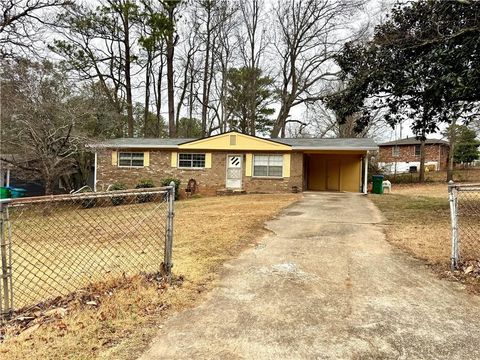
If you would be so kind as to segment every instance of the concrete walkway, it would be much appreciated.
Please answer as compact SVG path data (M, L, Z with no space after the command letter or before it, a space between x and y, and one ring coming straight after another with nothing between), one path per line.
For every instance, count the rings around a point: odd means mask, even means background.
M306 193L304 199L291 206L277 219L267 224L273 232L254 249L246 251L237 259L226 264L219 285L202 305L171 317L142 359L437 359L480 359L480 299L461 290L458 284L437 279L421 263L403 254L388 244L379 225L382 216L365 196L354 194L319 193Z

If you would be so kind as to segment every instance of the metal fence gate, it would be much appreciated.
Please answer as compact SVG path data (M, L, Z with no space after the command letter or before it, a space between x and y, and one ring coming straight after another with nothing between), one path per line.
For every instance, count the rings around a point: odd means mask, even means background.
M458 268L461 263L472 261L480 261L480 184L456 184L451 181L449 184L449 198L451 218L452 239L451 244L451 265L452 271Z
M64 296L98 282L106 282L137 274L162 272L167 278L171 277L174 204L175 189L173 183L169 187L145 189L89 193L0 200L0 275L0 320L9 318L13 313L60 296Z

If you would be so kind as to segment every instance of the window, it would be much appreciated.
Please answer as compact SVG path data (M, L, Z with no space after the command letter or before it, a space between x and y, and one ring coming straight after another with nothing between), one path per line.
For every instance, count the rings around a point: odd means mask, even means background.
M420 148L421 150L421 145L419 144L417 145L415 145L414 154L416 156L420 156L421 151Z
M392 156L394 157L398 157L400 154L400 148L398 146L394 146L393 148L392 146Z
M120 166L127 167L143 167L144 165L144 153L142 152L120 152L119 155L118 165Z
M205 166L205 154L192 154L180 153L179 156L179 167L182 168L204 168Z
M283 155L254 155L254 163L253 176L260 177L282 177L283 171Z

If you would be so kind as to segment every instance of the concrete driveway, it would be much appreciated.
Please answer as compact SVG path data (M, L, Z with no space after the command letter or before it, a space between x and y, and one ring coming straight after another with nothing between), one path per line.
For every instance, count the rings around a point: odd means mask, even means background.
M421 263L403 254L387 243L380 225L381 216L371 202L363 195L332 193L306 193L304 199L285 210L279 218L267 224L272 233L255 248L244 252L239 258L226 264L219 285L202 305L171 317L141 359L409 359L478 359L480 355L480 299L461 290L461 285L437 279Z

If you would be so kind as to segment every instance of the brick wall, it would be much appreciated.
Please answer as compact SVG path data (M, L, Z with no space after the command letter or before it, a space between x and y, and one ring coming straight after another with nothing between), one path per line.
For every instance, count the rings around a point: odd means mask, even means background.
M112 162L111 150L106 149L97 151L97 190L106 189L108 185L118 182L125 183L129 188L133 188L142 179L151 179L158 187L162 179L173 177L181 180L180 190L184 191L189 179L195 179L198 186L198 193L205 195L215 195L217 190L225 188L226 172L226 159L228 152L212 152L212 164L210 169L184 169L171 167L171 152L167 151L149 150L150 162L148 167L131 168L114 166ZM243 189L248 192L290 192L293 185L302 190L303 172L303 153L291 153L291 173L289 178L277 179L246 177L243 168ZM136 150L122 149L127 152Z
M387 163L398 162L420 162L420 156L415 156L415 145L398 145L399 151L399 156L393 156L393 150L394 146L380 146L379 152L379 156L378 161ZM439 163L440 170L446 169L448 158L448 146L437 144L425 144L425 162L435 161Z

